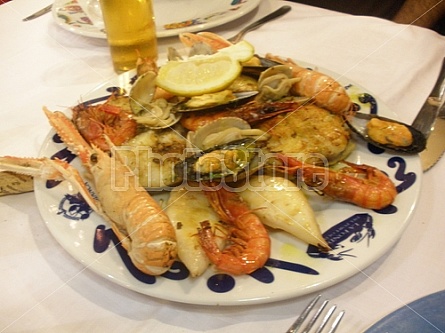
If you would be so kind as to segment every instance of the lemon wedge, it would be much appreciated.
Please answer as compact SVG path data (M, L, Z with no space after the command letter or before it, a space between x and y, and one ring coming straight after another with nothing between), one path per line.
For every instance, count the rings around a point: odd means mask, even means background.
M219 54L226 54L234 58L240 62L245 62L249 60L253 57L254 53L254 48L251 44L244 40L242 41L225 48L221 49L216 53Z
M252 45L247 42L241 42L220 50L216 53L211 55L198 55L191 57L186 60L170 61L161 67L156 78L156 85L174 94L188 97L217 92L222 90L229 86L240 74L242 69L241 63L251 58L254 53L254 49Z

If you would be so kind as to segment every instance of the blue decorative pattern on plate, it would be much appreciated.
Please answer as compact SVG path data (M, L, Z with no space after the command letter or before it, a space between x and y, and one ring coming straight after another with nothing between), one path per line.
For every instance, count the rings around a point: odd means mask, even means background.
M445 290L425 296L406 305L386 316L363 333L381 333L385 332L396 333L440 333L445 332Z
M336 202L314 194L307 195L325 237L333 249L329 254L319 252L316 248L307 245L292 236L280 231L270 231L272 242L271 256L264 267L249 275L235 277L218 272L211 267L201 277L191 278L183 264L178 262L164 275L157 277L145 275L134 267L107 224L89 208L67 182L51 182L36 180L35 185L36 198L41 214L53 236L72 256L103 277L127 288L147 295L163 299L194 304L223 305L239 305L277 301L317 291L340 282L361 271L380 257L398 240L407 225L419 196L422 171L418 156L398 156L378 151L359 141L357 147L347 160L353 162L373 165L386 172L395 183L399 193L393 205L381 210L368 210L349 204ZM342 83L357 106L365 112L375 112L390 117L396 118L381 101L363 88L343 78ZM98 102L105 100L118 87L128 92L135 72L127 72L107 82L81 97L82 101ZM39 155L63 158L80 169L80 163L52 131L48 136ZM155 193L154 198L167 200L167 193ZM321 69L325 73L334 77L340 77L334 73Z
M155 14L157 35L158 38L178 35L183 32L193 32L206 30L229 22L239 18L247 14L259 6L260 0L164 0L153 0L153 5ZM106 38L105 32L103 28L103 24L96 23L87 16L78 4L76 0L55 0L52 10L54 20L61 27L74 33L85 36L97 38ZM100 13L92 13L99 17Z

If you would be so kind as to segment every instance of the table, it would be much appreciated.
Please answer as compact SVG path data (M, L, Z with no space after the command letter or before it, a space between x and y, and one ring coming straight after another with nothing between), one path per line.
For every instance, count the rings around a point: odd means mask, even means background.
M230 307L217 307L180 304L151 298L128 290L98 276L73 259L52 237L39 214L33 193L0 198L0 231L3 241L0 254L0 282L2 298L0 305L0 331L5 332L168 332L284 332L313 295L262 305ZM380 97L404 122L410 123L433 86L445 52L445 37L424 28L400 25L377 18L351 16L290 2L293 10L283 18L270 23L247 35L246 39L254 45L260 55L268 52L291 56L344 75ZM47 5L49 0L15 0L0 6L0 34L2 42L0 57L1 89L0 155L36 156L50 128L41 111L43 104L53 110L66 108L79 101L80 96L114 75L106 41L83 37L64 30L55 24L50 14L28 22L22 22L22 18ZM445 288L445 255L441 248L445 235L443 219L443 180L445 176L445 159L423 176L422 193L411 222L401 238L391 250L373 264L351 278L323 291L323 295L348 313L339 332L360 332L385 315L410 301ZM280 0L263 0L258 9L242 18L211 30L229 38L243 26L283 4ZM176 37L159 40L160 54L165 54L167 45L179 45Z

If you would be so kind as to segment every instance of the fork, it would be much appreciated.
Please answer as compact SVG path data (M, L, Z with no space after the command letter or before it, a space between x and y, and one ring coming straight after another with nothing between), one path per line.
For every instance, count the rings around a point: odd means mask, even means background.
M302 326L305 320L318 301L321 297L321 295L318 295L311 301L301 314L285 333L297 333L298 329ZM329 302L329 300L325 300L313 316L309 321L304 329L301 333L309 333L311 329L317 321L318 319ZM336 309L336 304L329 309L318 327L319 328L315 327L316 331L312 331L316 333L321 333L325 327L328 323L333 314ZM342 318L344 315L345 311L341 311L337 316L333 322L328 333L334 333L338 327Z
M273 19L277 18L285 14L291 10L290 6L285 5L273 12L247 26L234 36L228 39L227 40L232 43L235 44L239 42L244 36L246 33L251 31L268 22Z

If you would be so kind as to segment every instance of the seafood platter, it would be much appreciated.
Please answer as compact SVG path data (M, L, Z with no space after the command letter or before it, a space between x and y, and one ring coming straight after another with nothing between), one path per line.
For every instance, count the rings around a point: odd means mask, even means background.
M332 72L281 56L255 54L254 47L245 41L233 45L221 37L210 33L184 33L179 36L188 53L170 49L167 62L159 67L157 62L140 59L136 70L119 75L81 97L81 102L64 112L43 110L53 128L46 139L38 159L0 157L0 168L34 176L34 189L40 212L51 233L64 249L89 269L121 286L146 295L166 300L192 304L219 305L241 305L279 301L324 289L361 272L391 248L401 236L410 219L419 195L422 170L413 148L417 138L404 128L375 124L367 128L373 139L382 143L378 146L361 139L346 125L356 114L371 113L391 119L396 117L378 97L359 85ZM393 146L406 147L403 152L391 150Z

